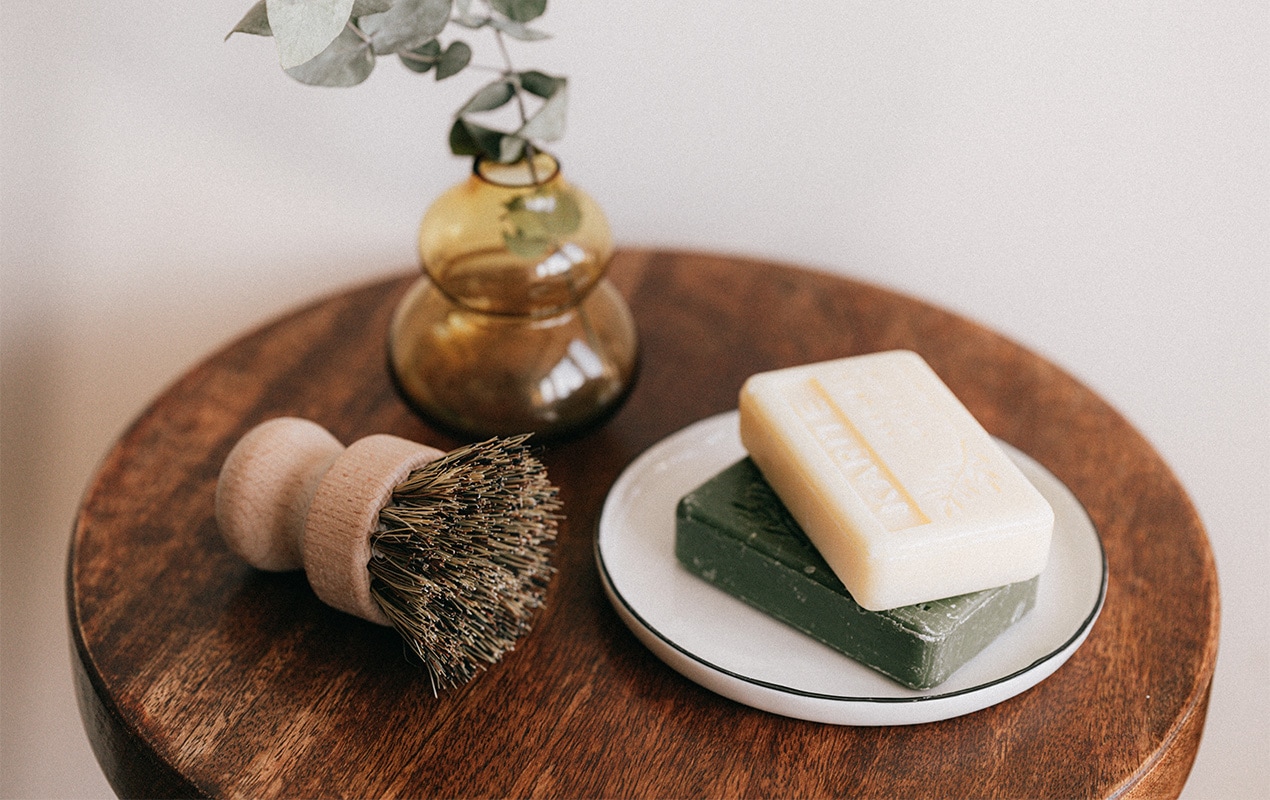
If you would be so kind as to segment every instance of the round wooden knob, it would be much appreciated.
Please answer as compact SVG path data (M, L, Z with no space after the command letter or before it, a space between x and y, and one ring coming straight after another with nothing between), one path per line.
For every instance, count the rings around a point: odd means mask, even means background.
M344 449L343 445L322 427L308 420L287 417L270 420L253 428L234 446L221 469L216 492L216 518L222 536L233 551L253 566L270 571L294 570L302 567L302 540L305 518L320 480Z
M304 569L317 596L328 605L379 624L390 624L370 594L367 564L371 558L370 535L377 527L379 512L390 502L394 488L413 470L443 455L442 451L398 437L380 434L362 438L346 449L324 428L308 420L286 417L267 421L249 431L232 449L221 470L216 493L217 525L230 548L252 565L265 570Z

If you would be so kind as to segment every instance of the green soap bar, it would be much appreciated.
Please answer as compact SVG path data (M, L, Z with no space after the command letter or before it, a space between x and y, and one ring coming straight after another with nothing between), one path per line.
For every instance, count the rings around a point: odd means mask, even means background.
M1035 604L1038 578L950 598L877 612L861 609L828 566L749 458L742 459L679 500L676 517L676 555L682 566L716 586L910 688L927 689L940 684L1030 610Z

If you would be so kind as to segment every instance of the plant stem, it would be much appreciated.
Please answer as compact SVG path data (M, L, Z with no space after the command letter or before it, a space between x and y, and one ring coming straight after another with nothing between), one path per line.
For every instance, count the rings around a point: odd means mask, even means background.
M372 43L369 37L355 25L353 23L351 19L346 23L346 27L352 30L362 41L368 48Z
M518 75L515 70L502 32L494 29L495 40L504 60L506 66L505 75L512 84L516 103L522 127L528 123L528 114L523 95L523 89ZM542 185L534 161L536 150L532 143L526 140L525 146L526 160L532 183L536 186Z
M494 34L497 44L502 55L506 66L505 74L512 82L514 89L514 93L522 125L528 122L527 110L524 103L520 81L512 63L502 32L495 29Z

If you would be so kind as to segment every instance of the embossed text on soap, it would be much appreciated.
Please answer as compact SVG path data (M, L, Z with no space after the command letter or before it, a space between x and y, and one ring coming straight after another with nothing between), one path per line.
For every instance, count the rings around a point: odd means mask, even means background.
M812 436L885 530L895 532L930 522L902 485L849 419L833 401L818 380L811 378L804 384L803 391L794 393L790 404L794 414L807 428Z
M860 420L856 427L863 432L870 429L897 443L907 441L912 450L922 452L922 470L894 470L907 476L904 484L925 513L947 519L973 516L974 510L1002 494L1002 479L979 438L969 438L969 431L951 421L952 407L956 402L931 374L923 371L917 375L909 375L893 363L877 363L852 375L852 388L845 397L837 388L830 394L842 402L843 409L850 409L851 419ZM877 406L892 395L885 387L897 386L901 381L907 388L903 403L885 403L885 413ZM932 420L946 420L946 424L931 424Z
M971 515L977 506L1002 492L1001 478L981 442L969 440L963 431L951 424L934 429L929 424L948 415L948 400L931 381L915 379L894 363L884 362L862 366L849 380L825 386L824 394L854 426L861 439L870 443L875 452L894 453L893 447L921 451L924 463L920 469L891 464L893 474L906 476L903 485L923 513L951 520ZM905 386L901 401L886 387Z

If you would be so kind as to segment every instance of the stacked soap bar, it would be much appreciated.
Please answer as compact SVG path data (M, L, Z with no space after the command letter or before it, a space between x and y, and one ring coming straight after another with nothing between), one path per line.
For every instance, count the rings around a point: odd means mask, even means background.
M1052 508L917 353L890 351L753 375L742 388L739 405L741 439L750 457L857 603L869 610L891 609L1030 580L1042 572L1047 560L1054 519Z
M676 557L688 570L761 610L913 689L937 686L1035 605L1037 579L963 595L878 612L868 611L857 604L748 457L736 463L680 500L676 512Z

